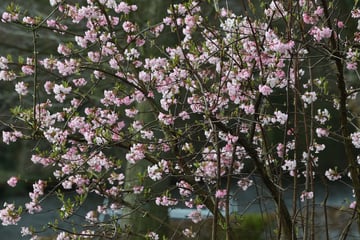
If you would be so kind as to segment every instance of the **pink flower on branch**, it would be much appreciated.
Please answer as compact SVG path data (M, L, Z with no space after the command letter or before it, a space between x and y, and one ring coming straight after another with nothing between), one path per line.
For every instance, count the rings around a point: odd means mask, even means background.
M237 185L244 191L246 191L249 187L253 185L253 180L252 180L248 178L244 178L240 179L237 183Z
M62 2L62 0L50 0L50 5L53 6L57 5L57 4Z
M19 14L14 12L15 13L3 12L1 19L2 22L11 22L18 21L19 19Z
M338 173L336 169L335 170L330 168L325 172L325 176L331 181L335 181L338 180L342 178L341 174Z
M198 223L203 220L202 219L201 211L199 210L195 210L191 212L188 216L194 224L195 223Z
M25 96L27 95L29 91L28 90L27 84L25 84L25 83L21 81L21 82L16 83L15 86L15 91L21 96Z
M157 233L153 232L149 232L145 235L146 239L153 240L160 240L159 235Z
M350 135L352 142L352 143L355 147L356 148L360 148L360 132L355 132Z
M10 142L16 142L17 140L18 139L23 137L23 133L19 131L7 132L9 131L3 131L2 134L3 142L7 144L10 144Z
M7 184L12 187L15 187L17 185L18 179L17 177L12 177L7 180Z
M21 219L21 215L20 217L21 211L21 209L16 209L14 204L10 204L5 202L4 204L4 208L0 210L0 220L2 221L2 225L4 226L13 225L17 225L17 224Z
M161 196L163 197L157 197L155 201L156 205L161 206L174 206L178 204L178 201L174 198L169 197L165 196Z
M314 195L315 194L311 191L307 192L308 191L303 191L301 195L300 196L301 202L304 202L305 200L309 200L313 199Z
M77 72L78 71L79 63L77 60L73 59L65 59L64 62L58 61L57 60L56 66L59 72L62 76L68 76Z
M259 92L265 96L266 96L270 95L273 91L269 86L265 85L259 85Z
M226 197L227 195L227 189L218 189L215 194L215 197L221 199Z
M314 39L318 42L322 41L321 40L330 38L332 34L332 30L330 28L326 27L319 28L315 26L310 29L309 34L313 36Z
M176 184L179 189L179 192L181 196L188 197L192 194L193 190L193 188L190 184L183 180L182 180Z

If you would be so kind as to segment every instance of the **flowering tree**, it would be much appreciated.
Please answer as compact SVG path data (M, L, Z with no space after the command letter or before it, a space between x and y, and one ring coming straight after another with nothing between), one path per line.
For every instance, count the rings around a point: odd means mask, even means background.
M325 176L330 182L349 177L354 191L353 201L349 206L359 220L360 212L356 204L360 199L359 165L356 149L360 148L360 136L356 114L352 111L351 103L356 101L356 90L359 35L358 29L350 29L360 16L355 2L352 12L338 13L337 1L272 1L257 14L257 10L243 2L243 15L237 15L227 8L219 8L217 1L185 1L180 4L170 4L162 22L146 26L140 25L132 20L138 10L136 5L112 0L88 0L75 3L65 0L50 0L52 10L47 16L32 16L16 5L10 5L2 15L2 23L15 25L31 34L33 53L16 59L10 55L0 58L0 80L13 84L20 101L11 108L12 117L3 121L9 130L1 132L5 144L23 140L36 142L31 159L34 164L53 169L53 186L47 187L49 181L39 180L34 183L29 202L22 208L12 203L5 203L0 215L3 225L18 224L24 211L36 215L42 211L42 202L55 193L63 204L59 211L60 220L66 221L85 201L90 194L99 195L105 201L84 216L87 222L80 228L62 229L56 221L47 225L57 233L57 239L95 238L110 239L125 237L156 239L175 236L196 237L197 232L189 228L175 228L156 213L181 205L192 210L188 216L194 224L201 224L203 220L202 209L211 211L211 235L214 240L221 229L225 232L226 239L235 239L236 232L230 203L233 197L233 182L245 195L258 175L276 205L277 235L285 239L295 239L299 236L315 239L314 212L315 179ZM327 139L338 142L344 150L344 164L340 167L334 165L324 172L321 167L324 162L319 156L326 148ZM56 46L49 55L40 51L44 36L52 35ZM22 230L23 235L31 235L34 240L40 230L29 227ZM286 204L282 195L288 191L293 191L293 202L291 206ZM140 229L135 223L149 217L153 224ZM305 219L300 226L297 220L298 211L305 205ZM284 186L283 180L292 178L293 187ZM13 177L7 182L14 187L19 179ZM68 197L66 193L74 189L77 197ZM176 43L163 41L170 36ZM212 7L215 14L203 12ZM340 119L335 123L330 122L330 117ZM160 209L154 210L150 203Z

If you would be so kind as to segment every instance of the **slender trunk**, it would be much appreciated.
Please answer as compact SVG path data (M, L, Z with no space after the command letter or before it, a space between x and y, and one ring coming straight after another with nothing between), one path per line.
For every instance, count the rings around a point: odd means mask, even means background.
M243 135L239 134L238 143L243 146L245 150L254 162L256 166L260 176L266 187L269 191L277 207L278 214L280 221L282 234L282 238L288 240L292 239L296 239L295 233L292 230L293 226L291 217L288 209L282 196L281 190L279 188L272 180L266 170L264 166L264 162L260 159L257 152L255 148ZM219 122L217 122L213 119L219 129L225 132L232 132L226 126Z
M336 32L333 30L330 40L331 45L331 49L333 53L333 60L336 66L337 72L337 86L339 91L340 103L339 109L340 113L341 134L343 138L343 143L344 145L347 163L351 178L354 191L355 199L357 203L356 207L357 221L359 232L360 230L360 174L358 170L358 166L351 139L350 134L348 119L348 114L347 101L348 95L346 90L346 86L344 74L344 68L343 61L341 56L337 39ZM324 10L324 14L327 20L327 27L332 28L332 19L328 11L327 0L321 0Z
M351 177L352 184L354 189L355 197L357 204L356 206L357 210L357 218L358 228L360 231L360 205L359 207L360 199L360 181L359 179L360 175L358 171L356 158L350 137L346 102L347 98L346 88L343 70L343 65L340 59L336 59L336 65L338 70L338 74L337 78L338 88L340 92L340 114L341 132L344 140L343 140L347 162L347 163Z

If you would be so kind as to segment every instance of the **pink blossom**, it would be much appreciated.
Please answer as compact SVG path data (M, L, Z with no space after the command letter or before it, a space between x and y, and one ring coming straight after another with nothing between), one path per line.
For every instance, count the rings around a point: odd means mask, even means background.
M357 62L347 62L346 64L346 68L349 70L357 70L358 66L357 68Z
M335 181L340 179L343 177L337 172L336 168L335 170L330 168L325 172L325 176L331 181Z
M227 194L227 189L218 189L215 194L215 197L218 198L225 198Z
M33 154L31 158L31 161L35 164L42 164L44 166L48 166L54 163L54 160L48 157L44 157L37 155Z
M136 30L136 26L131 22L129 21L125 21L122 26L122 28L123 28L125 32L130 33L135 31Z
M182 234L187 238L195 238L196 234L197 233L192 233L194 232L190 229L188 228L184 228L186 229L182 230Z
M9 63L8 59L2 56L0 58L0 69L8 69L8 63Z
M106 76L104 72L102 71L94 70L93 72L93 76L97 79L106 79Z
M23 82L22 81L15 84L15 90L19 95L24 96L28 94L28 89L27 85Z
M360 9L356 8L352 10L351 13L353 18L360 18Z
M135 5L129 5L125 2L120 2L115 8L115 12L119 13L123 13L127 14L131 12L131 11L135 11L137 10L137 6Z
M33 234L29 227L21 227L21 235L22 237L32 235Z
M76 78L78 79L73 79L72 82L73 82L75 86L79 87L84 86L87 84L87 80L86 82L85 78Z
M295 172L297 164L295 160L285 160L284 164L282 165L282 169L288 171L289 171L290 176L295 176L296 173Z
M321 15L322 17L324 13L324 9L322 7L318 6L316 10L314 11L314 15L315 14L321 17Z
M19 15L20 14L16 13L3 12L2 17L2 22L13 22L19 20Z
M4 204L4 208L0 210L0 220L2 221L2 225L4 226L13 225L17 225L21 218L20 216L21 210L17 209L15 209L15 205L13 204L9 204L5 202Z
M316 128L316 133L318 137L328 137L329 135L329 131L327 129L321 128Z
M170 17L166 17L164 18L163 19L163 23L168 26L173 25L173 19Z
M77 60L73 59L65 59L65 62L57 61L56 65L58 70L61 75L66 76L70 75L74 73L78 70L79 64L79 63Z
M331 37L332 31L331 29L327 27L319 28L315 26L310 29L309 34L313 36L316 41L319 42L323 39L327 39Z
M210 179L210 180L216 178L217 176L217 167L216 162L212 161L202 161L199 166L195 173L195 176L204 178L205 180Z
M18 179L19 178L12 176L14 177L12 177L7 180L7 184L12 187L15 187L17 185Z
M255 109L253 104L248 105L246 104L242 104L241 103L240 108L244 110L245 114L251 115L255 113Z
M136 59L139 58L140 54L138 50L134 48L130 48L132 49L126 49L124 52L124 53L126 60L131 61Z
M266 96L270 95L273 91L269 86L265 85L259 85L259 92L265 96Z
M24 21L22 22L30 25L35 25L37 23L35 19L29 16L25 16L22 21Z
M26 75L32 75L34 72L34 67L30 65L25 65L21 67L22 72Z
M4 143L9 144L11 143L9 142L16 142L18 138L24 137L23 136L23 134L19 131L7 132L9 131L3 131L2 133L3 141Z
M304 23L309 24L314 24L316 23L318 19L316 17L312 16L311 15L307 13L303 13L302 17L304 22Z
M69 134L67 130L62 131L64 130L59 129L61 128L50 127L45 131L44 132L44 137L51 143L61 144L65 143L67 138Z
M355 132L351 134L350 135L352 141L352 143L356 148L360 148L360 132Z
M177 103L177 100L173 98L162 98L160 101L161 107L166 111L168 111L171 105L173 105Z
M62 2L62 0L48 0L50 1L50 5L53 6L57 5L57 4Z
M144 145L140 143L135 143L137 144L133 144L130 148L130 152L126 154L126 159L129 163L134 164L139 161L145 158L145 145Z
M149 232L145 235L146 239L153 240L159 240L160 239L158 234L154 232Z
M196 25L196 21L195 16L187 15L186 15L184 19L184 23L188 26L186 27L192 28Z
M157 25L153 28L150 30L155 36L156 37L158 37L160 34L164 29L164 24L159 24ZM142 45L141 43L140 46Z
M85 217L86 220L91 223L94 223L98 221L97 215L95 211L92 210L88 212L87 213Z
M340 28L340 29L345 27L345 23L344 25L343 21L337 21L337 27Z
M65 99L67 94L68 95L71 91L73 89L69 86L67 87L62 84L54 84L53 87L53 91L55 95L55 99L60 102L62 103Z
M278 19L282 17L287 15L287 13L284 8L284 7L280 1L271 1L269 8L265 9L265 15L269 17L273 17L274 19Z
M170 114L165 114L161 112L160 112L158 116L159 121L166 125L170 125L174 124L174 119L172 115Z
M188 216L192 221L192 222L197 223L201 221L202 219L201 212L199 210L195 210L191 212Z
M140 131L142 138L152 140L154 137L154 132L150 130L142 130Z
M279 122L281 124L285 124L287 120L288 116L287 114L283 113L280 111L275 111L274 114L276 118L275 122L276 121Z
M32 202L25 203L25 206L29 214L33 214L38 213L42 211L42 207L34 201L30 201Z
M100 151L99 153L95 154L87 160L87 164L89 165L90 169L94 171L95 172L101 172L102 170L103 169L108 170L112 165L103 152ZM119 175L112 176L112 180L116 180L118 181L118 185L121 185L123 182L124 177L123 174L119 174Z
M135 194L139 194L143 192L144 188L144 186L134 186L133 189L133 193Z
M88 56L90 60L91 61L96 63L100 61L101 57L101 56L100 52L94 51L96 52L92 51L89 51L88 54Z
M72 52L70 48L66 45L62 43L61 42L58 46L57 50L58 52L59 53L65 56L69 56Z
M179 113L179 117L183 120L185 120L190 119L190 115L185 111L183 111Z
M315 194L311 191L309 192L303 191L301 195L300 196L301 201L304 202L306 200L308 200L313 199L314 195Z
M328 110L326 108L324 109L319 109L317 110L317 114L315 116L315 120L321 124L325 124L330 118L330 114Z
M45 58L39 62L41 63L40 64L46 69L50 70L54 70L58 67L56 67L57 60L53 58Z
M162 196L160 197L156 197L156 200L155 201L156 205L161 206L174 206L178 204L178 202L175 198L171 198L166 196Z
M84 37L80 36L76 36L75 39L75 43L76 41L77 45L83 48L86 48L87 46L87 39Z
M284 144L280 143L279 143L276 148L278 157L283 158L284 156L284 148L285 148Z
M306 108L307 106L307 105L312 103L316 101L317 100L317 96L316 92L312 91L310 92L306 91L301 97L302 101L303 99L304 105Z
M14 72L9 70L10 71L6 70L1 70L0 73L0 80L9 81L11 81L15 79L16 78L16 74Z
M162 171L160 167L159 166L155 164L156 165L148 166L148 175L153 181L157 181L162 179L163 177Z
M237 185L244 191L246 191L249 187L253 185L253 180L247 178L244 178L240 179L237 183Z
M138 114L138 110L134 108L132 109L125 109L125 115L128 117L133 118Z
M189 197L192 194L193 188L190 184L183 180L179 181L181 182L176 183L177 187L179 188L179 192L181 196Z
M65 179L62 183L62 187L65 189L72 189L73 184L72 181L66 180Z
M193 208L194 207L194 203L193 199L188 200L190 201L185 201L185 206L189 208Z

